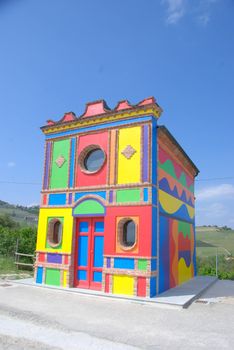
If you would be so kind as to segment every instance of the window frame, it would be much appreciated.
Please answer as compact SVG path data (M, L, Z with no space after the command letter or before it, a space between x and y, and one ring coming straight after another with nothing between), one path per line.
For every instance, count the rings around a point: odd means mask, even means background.
M83 173L90 175L90 174L94 174L100 171L103 167L106 161L106 153L103 148L100 145L94 144L88 146L83 149L78 157L78 163L80 168ZM88 154L96 150L100 150L103 152L104 158L102 165L96 170L92 171L86 169L85 164L86 156L87 158Z
M47 241L50 246L54 248L58 247L62 242L63 232L63 222L58 218L54 218L49 221L47 231ZM60 239L56 243L54 242L55 230L55 226L58 222L61 226L61 232ZM59 234L57 233L56 233L57 235Z
M120 219L118 223L117 232L117 242L120 248L125 251L130 251L135 249L138 243L138 220L132 217L125 217L121 219ZM135 240L134 244L130 246L126 246L124 243L123 237L124 235L124 225L131 220L135 225Z

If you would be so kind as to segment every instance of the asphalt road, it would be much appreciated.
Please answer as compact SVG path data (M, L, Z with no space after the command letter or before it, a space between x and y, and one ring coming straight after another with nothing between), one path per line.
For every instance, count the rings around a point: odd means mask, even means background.
M100 350L160 349L234 349L234 282L228 281L218 281L194 303L187 309L180 309L125 300L114 299L83 295L56 290L20 285L9 282L10 286L5 286L3 280L0 284L0 349L41 349Z

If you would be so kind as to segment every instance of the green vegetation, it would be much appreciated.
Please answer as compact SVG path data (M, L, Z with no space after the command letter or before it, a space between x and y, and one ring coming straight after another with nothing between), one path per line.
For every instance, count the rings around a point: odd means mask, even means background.
M12 205L6 202L0 200L0 216L8 215L11 219L18 223L22 226L35 226L37 225L39 209L39 206L23 207L25 206L16 205Z
M5 214L0 216L0 276L6 274L13 274L19 271L15 268L14 259L14 255L17 248L18 253L29 254L34 254L35 250L36 240L36 228L28 226L24 227L20 226L20 223L15 222L9 215ZM29 257L22 257L20 262L28 263L32 263L32 259Z
M218 255L224 255L227 257L231 255L234 256L234 230L229 229L214 227L198 227L196 230L196 240L198 248L197 249L197 256L201 257L205 257L212 256L216 255L216 249L218 248ZM209 244L213 247L208 247ZM202 243L204 246L202 247Z
M218 278L221 279L227 279L234 280L234 259L232 258L228 258L223 255L219 256L218 257ZM202 257L197 257L197 271L198 275L208 275L215 276L216 274L216 259L215 255L210 257L206 257L200 258Z
M205 226L201 227L197 227L196 230L197 257L197 269L198 275L211 275L215 276L216 272L216 252L218 256L218 277L221 279L230 279L234 280L234 230L226 226L221 227L213 226Z
M1 275L10 274L17 274L18 272L17 268L14 262L14 258L13 257L5 256L1 256L0 254L0 277Z

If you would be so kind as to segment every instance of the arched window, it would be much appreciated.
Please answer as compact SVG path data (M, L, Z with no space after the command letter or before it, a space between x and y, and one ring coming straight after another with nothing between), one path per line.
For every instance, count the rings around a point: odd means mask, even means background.
M123 228L123 245L127 247L131 247L135 244L136 238L136 229L135 224L133 220L128 220L128 221L124 223Z
M47 236L48 242L49 244L54 247L58 246L61 242L62 238L62 227L63 229L62 222L58 219L53 219L49 221Z
M135 221L131 218L122 218L118 223L118 237L117 239L118 243L122 249L126 250L130 250L134 248L137 242L137 225Z

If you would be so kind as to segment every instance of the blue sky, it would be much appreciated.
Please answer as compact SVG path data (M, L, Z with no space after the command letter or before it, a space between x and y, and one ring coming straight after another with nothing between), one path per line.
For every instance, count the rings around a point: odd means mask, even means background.
M234 107L233 103L234 91L234 0L120 0L116 1L104 0L0 0L0 116L1 120L0 183L0 199L25 205L39 203L42 173L44 138L39 128L49 118L57 120L63 116L64 112L73 111L78 115L83 112L86 102L104 98L110 107L114 107L119 100L127 98L130 102L135 103L153 94L164 111L159 123L166 125L201 171L196 186L197 208L197 224L213 224L234 226L234 136Z

